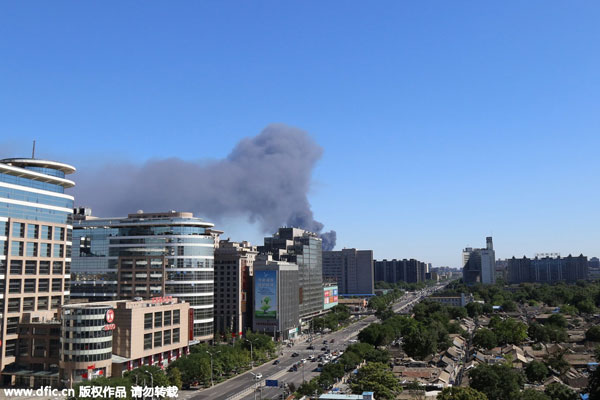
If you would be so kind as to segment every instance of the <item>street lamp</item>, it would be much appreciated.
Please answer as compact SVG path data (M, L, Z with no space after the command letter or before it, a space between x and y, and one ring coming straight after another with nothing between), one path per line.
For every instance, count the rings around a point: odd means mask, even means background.
M211 387L214 386L213 377L213 354L211 352L207 351L206 350L207 355L208 353L210 357L211 377ZM220 353L220 351L218 351L215 353Z
M249 341L251 340L245 338L244 340L248 342L250 344L251 352L251 368L253 368L253 345L252 341Z
M153 376L151 372L147 370L143 370L145 371L143 372L149 375L150 375L151 381L151 387L153 388L153 383ZM152 396L151 399L153 399L154 390L154 389L151 390L153 390L152 392Z

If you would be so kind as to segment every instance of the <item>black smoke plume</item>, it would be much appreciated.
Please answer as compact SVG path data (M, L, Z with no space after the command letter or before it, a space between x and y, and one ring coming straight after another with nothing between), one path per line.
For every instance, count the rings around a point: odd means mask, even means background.
M307 197L313 168L322 155L322 149L304 131L281 124L268 125L258 136L242 139L225 159L211 162L194 162L173 158L158 160L151 160L140 166L131 164L111 165L88 172L82 167L76 178L75 197L79 205L92 207L95 216L122 216L140 209L149 212L171 210L191 211L210 220L219 220L224 217L246 216L250 222L258 222L263 231L273 233L281 225L298 227L320 234L323 239L323 250L332 250L336 241L336 231L322 232L323 224L315 220Z

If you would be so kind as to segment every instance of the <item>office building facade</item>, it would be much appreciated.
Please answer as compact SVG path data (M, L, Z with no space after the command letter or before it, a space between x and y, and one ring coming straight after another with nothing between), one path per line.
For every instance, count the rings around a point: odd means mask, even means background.
M428 270L428 265L425 263L414 259L406 260L408 259L399 260L395 259L391 260L374 260L374 271L375 281L381 281L389 283L405 282L412 283L424 282L427 278Z
M96 218L90 215L77 214L74 223L74 242L77 249L73 258L73 279L72 298L96 299L100 301L134 299L138 298L147 299L159 296L172 296L188 303L193 311L193 340L208 341L213 339L214 326L214 265L215 235L212 224L185 212L144 213L140 211L125 218Z
M514 257L508 260L508 278L510 283L520 283L524 282L543 283L553 283L563 281L572 282L589 279L589 267L587 257L582 255L576 257L570 256L561 258L558 254L553 256L549 256L530 258L524 257L518 259Z
M65 176L75 172L75 168L66 164L46 160L13 158L0 160L0 293L2 297L0 309L0 370L5 371L7 367L14 364L19 353L28 354L42 363L50 354L35 352L28 344L32 340L24 340L19 346L18 335L18 324L26 320L33 323L54 319L60 305L68 300L70 292L70 276L73 196L66 194L65 190L76 184ZM58 343L53 343L52 352L55 356L58 349ZM3 375L3 383L10 384L10 376Z
M260 254L271 255L273 260L293 263L298 266L299 286L299 308L300 318L306 321L323 312L323 303L322 244L322 240L314 233L296 228L281 228L271 237L265 237L263 246L259 246L258 250Z
M272 255L259 255L254 264L253 286L254 290L254 299L253 332L259 332L273 336L275 340L284 340L296 337L300 331L299 283L300 279L299 267L294 263L273 260ZM320 298L321 310L323 306L323 288L321 286Z
M463 281L467 284L481 283L486 284L493 284L496 280L496 265L495 252L493 248L493 244L492 237L486 237L486 248L465 248L462 253L463 267Z
M253 267L257 252L256 246L252 246L247 242L238 243L227 240L221 240L218 247L215 251L214 269L215 283L215 332L222 334L229 332L235 337L241 336L247 329L252 327L252 300L253 296L252 289Z
M374 277L373 254L373 250L358 250L353 248L351 249L343 249L339 251L323 251L323 276L324 280L337 282L340 294L344 295L361 294L365 294L369 295L374 293Z

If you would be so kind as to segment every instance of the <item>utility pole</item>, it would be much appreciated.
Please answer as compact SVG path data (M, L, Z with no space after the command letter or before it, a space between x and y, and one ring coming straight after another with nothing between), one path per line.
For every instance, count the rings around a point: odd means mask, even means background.
M251 367L252 369L254 365L253 354L253 345L252 341L251 341L247 339L243 339L246 341L250 344L251 352Z

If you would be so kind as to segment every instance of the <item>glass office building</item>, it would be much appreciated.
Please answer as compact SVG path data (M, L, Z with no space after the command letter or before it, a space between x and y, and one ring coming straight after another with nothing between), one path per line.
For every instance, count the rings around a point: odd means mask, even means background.
M53 320L59 306L65 302L69 296L72 231L73 196L65 193L65 189L73 187L75 183L65 177L76 170L70 165L46 160L13 158L0 160L0 344L0 370L14 369L21 365L26 369L34 364L51 371L50 365L40 365L48 362L49 356L41 357L30 338L18 339L18 325L25 318L31 322ZM59 343L49 343L50 352L57 354ZM11 376L3 375L3 384L10 383Z
M306 321L319 314L323 311L323 288L322 265L322 240L314 233L296 228L281 228L273 236L264 238L264 245L258 248L259 253L272 255L273 260L290 262L298 265L299 287L299 312L300 318Z
M74 243L77 250L73 256L73 286L71 294L73 298L87 298L104 301L173 296L190 304L193 314L193 340L205 341L213 339L214 301L214 256L216 233L211 229L214 225L195 217L191 213L175 212L130 214L127 218L93 218L87 210L78 209L75 214L74 229Z

